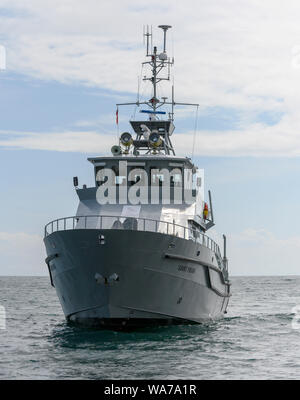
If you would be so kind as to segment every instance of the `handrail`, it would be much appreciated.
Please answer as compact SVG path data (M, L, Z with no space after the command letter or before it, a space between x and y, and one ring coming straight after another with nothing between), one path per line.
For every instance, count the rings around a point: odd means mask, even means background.
M86 215L84 216L75 216L60 218L49 222L45 227L45 237L46 237L54 232L59 231L81 229L117 229L145 231L157 232L179 237L199 243L217 253L220 258L222 258L219 246L210 238L206 235L192 228L166 221L147 218L142 218L126 217L111 215ZM124 228L124 226L121 222L121 219L129 219L129 225ZM92 218L97 219L90 228L88 223ZM109 222L105 228L105 219L110 219L110 224ZM118 226L113 227L117 221ZM164 227L167 229L162 229Z

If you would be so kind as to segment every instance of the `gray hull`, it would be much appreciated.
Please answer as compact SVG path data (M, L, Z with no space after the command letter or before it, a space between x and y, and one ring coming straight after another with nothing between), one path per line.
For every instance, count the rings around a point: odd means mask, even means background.
M225 314L229 298L230 285L224 280L223 274L218 265L217 255L210 249L193 241L158 233L111 229L75 229L55 232L45 237L45 241L50 278L55 288L67 320L81 323L120 328L130 326L177 323L199 323L220 318Z

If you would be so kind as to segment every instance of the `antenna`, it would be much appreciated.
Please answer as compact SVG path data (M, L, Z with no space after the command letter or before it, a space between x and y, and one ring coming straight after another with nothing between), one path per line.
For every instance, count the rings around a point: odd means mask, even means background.
M148 24L146 28L144 25L143 31L143 35L144 39L143 42L145 45L145 36L146 38L146 46L147 50L146 55L147 56L151 55L149 53L149 37L151 37L151 49L152 47L152 25L151 28L151 33L149 33L149 26Z
M162 29L163 29L164 33L164 39L163 52L166 53L166 33L168 29L172 27L173 26L167 25L159 25L158 27Z

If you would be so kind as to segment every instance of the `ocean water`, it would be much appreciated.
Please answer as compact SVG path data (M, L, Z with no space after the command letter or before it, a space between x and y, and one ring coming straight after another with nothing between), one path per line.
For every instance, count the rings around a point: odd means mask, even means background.
M223 320L206 325L191 325L154 328L135 332L124 332L102 331L71 326L66 323L55 292L46 277L0 277L0 305L6 308L6 329L0 329L0 379L227 379L300 379L300 328L300 297L300 277L288 277L232 277L232 295L226 316Z

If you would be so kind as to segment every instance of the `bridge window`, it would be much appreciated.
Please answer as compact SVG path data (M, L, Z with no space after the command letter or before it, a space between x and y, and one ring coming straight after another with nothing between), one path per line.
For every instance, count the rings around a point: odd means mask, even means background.
M165 181L166 186L168 184L172 187L176 186L176 187L180 186L181 187L183 183L182 175L182 171L181 168L168 169L164 168L160 169L154 167L150 169L151 181L150 181L152 186L153 185L162 186Z
M181 172L179 173L173 173L170 178L170 185L173 186L182 186L182 174Z
M130 169L128 173L128 185L131 186L137 183L139 183L139 185L146 186L147 186L147 174L144 168L138 168L134 167Z

